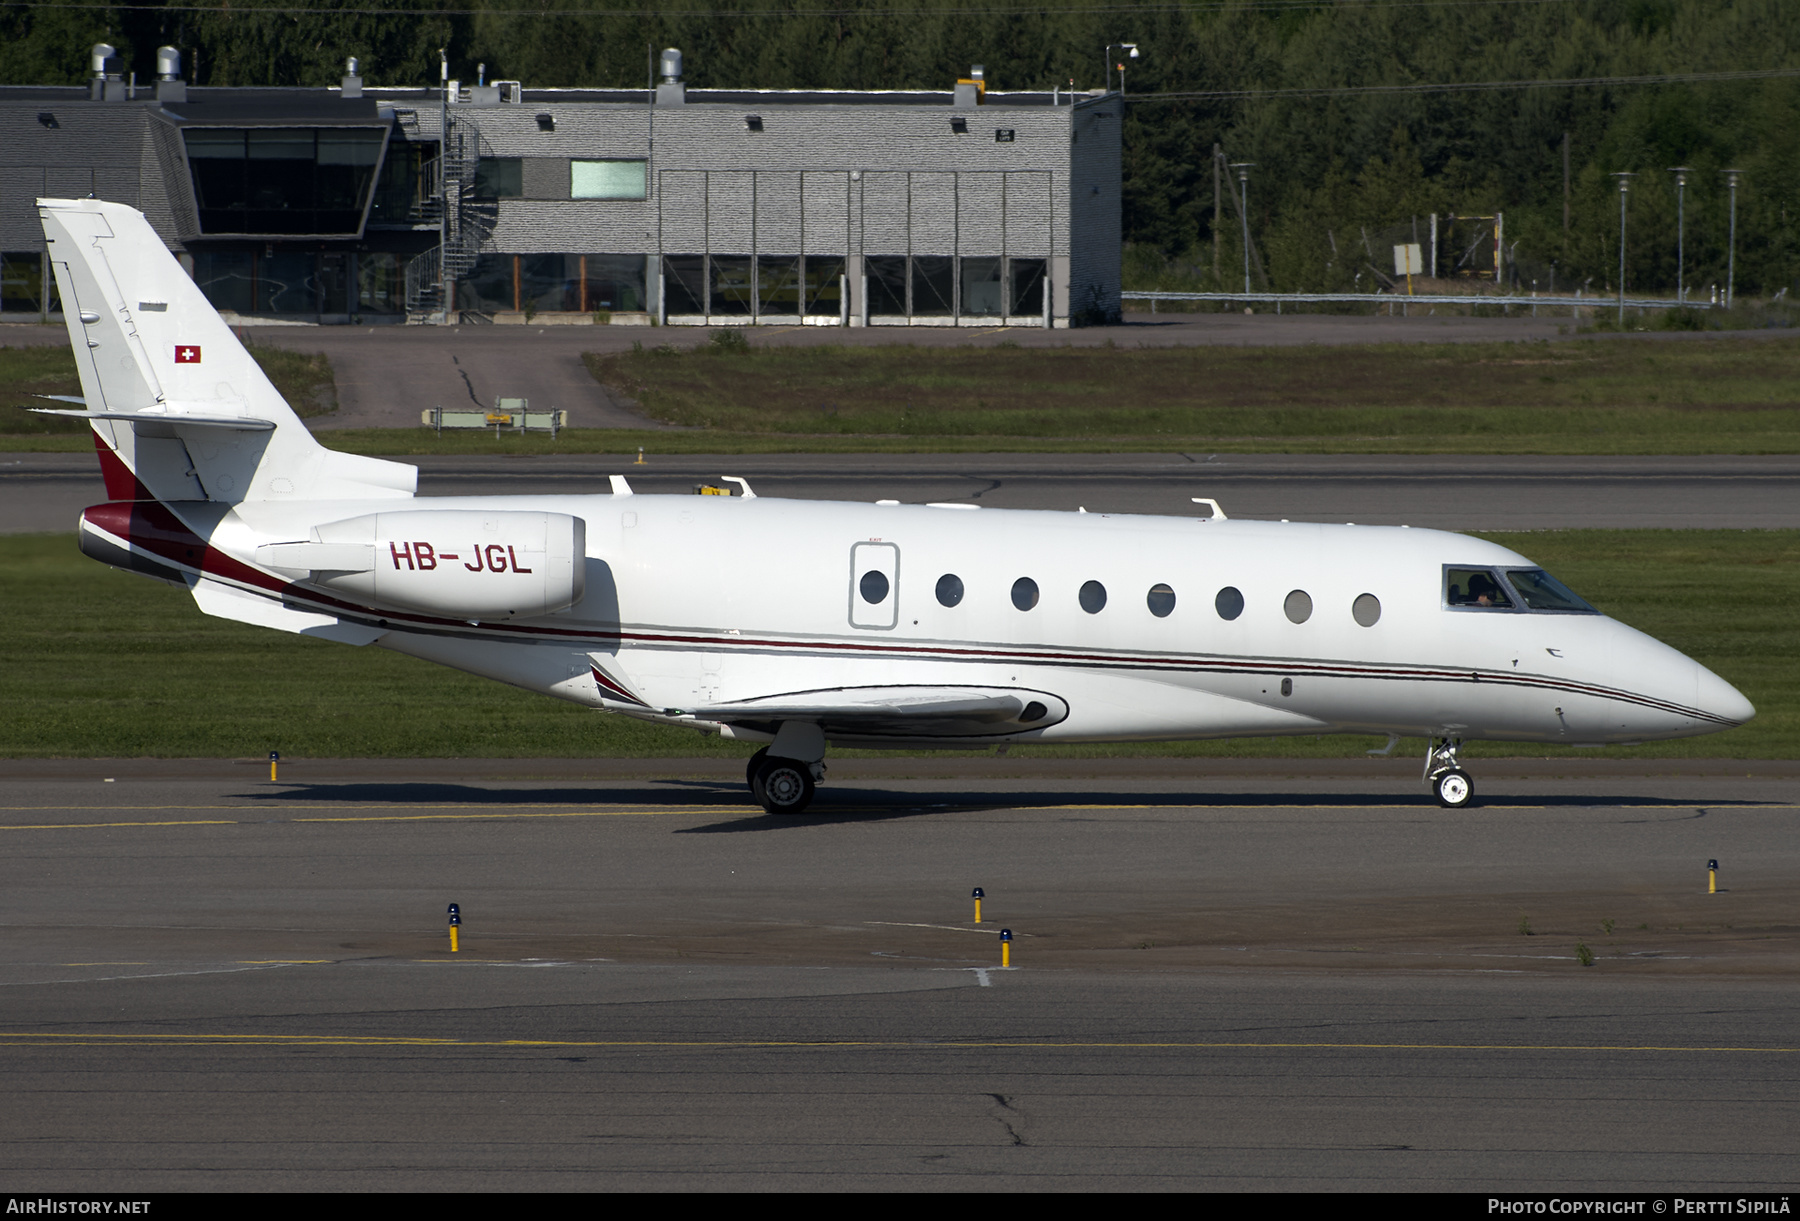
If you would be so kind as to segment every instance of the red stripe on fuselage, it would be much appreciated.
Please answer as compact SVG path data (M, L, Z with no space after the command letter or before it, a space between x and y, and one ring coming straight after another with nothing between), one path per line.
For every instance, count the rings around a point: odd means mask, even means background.
M261 590L278 593L285 589L288 583L244 564L211 547L162 503L152 500L118 501L91 507L83 511L83 520L127 542L132 546L158 558L211 575L238 581Z

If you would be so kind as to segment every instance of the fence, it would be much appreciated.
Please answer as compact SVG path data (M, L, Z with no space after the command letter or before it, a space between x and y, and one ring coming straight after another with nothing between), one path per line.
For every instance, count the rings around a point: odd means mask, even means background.
M1204 302L1260 304L1289 304L1320 303L1401 306L1466 305L1499 306L1508 314L1513 307L1530 308L1535 315L1537 308L1570 308L1572 317L1578 317L1581 310L1686 308L1705 310L1713 308L1711 301L1681 301L1670 298L1619 298L1615 296L1560 296L1478 294L1310 293L1127 291L1120 293L1124 301L1150 301L1153 313L1158 302Z

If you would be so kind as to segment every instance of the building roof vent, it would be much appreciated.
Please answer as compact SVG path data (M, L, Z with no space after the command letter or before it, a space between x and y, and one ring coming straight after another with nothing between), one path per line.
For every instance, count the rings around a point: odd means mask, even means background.
M685 105L685 85L682 80L683 64L682 52L675 48L666 48L660 55L661 82L656 85L653 102L657 105Z
M348 99L361 98L363 93L363 79L360 73L360 65L358 57L347 57L345 73L341 83L341 97Z
M121 75L121 63L117 56L117 48L105 43L96 43L91 49L92 75L90 81L90 98L95 101L122 101L127 99L127 91Z
M186 84L181 77L181 53L177 48L167 45L157 48L156 57L157 79L155 85L155 95L158 101L186 102Z
M979 105L984 101L986 88L985 71L983 65L973 65L970 70L970 76L958 80L954 89L952 103L955 108L960 109L972 108Z

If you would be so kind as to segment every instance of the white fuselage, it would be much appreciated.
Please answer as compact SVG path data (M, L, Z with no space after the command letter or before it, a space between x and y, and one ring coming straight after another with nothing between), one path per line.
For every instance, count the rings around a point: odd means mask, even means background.
M1678 652L1602 614L1454 608L1445 602L1445 566L1530 567L1524 556L1476 538L1422 529L695 496L600 495L414 499L404 504L415 525L437 510L458 529L416 539L439 553L467 554L469 514L560 513L585 522L586 590L568 609L529 618L469 620L311 602L303 582L281 593L289 609L318 607L381 630L383 646L523 687L652 719L718 729L693 710L786 694L878 686L995 687L1052 693L1068 708L1053 725L955 741L1083 741L1352 732L1576 743L1624 742L1704 733L1746 720L1753 710L1733 688ZM243 503L220 515L211 546L249 564L259 544L306 537L309 527L399 507L392 502ZM870 603L858 585L874 569L890 583L884 598ZM1020 577L1036 583L1037 604L1021 611L1011 595ZM1365 627L1352 612L1362 594L1379 600L1379 618ZM1221 590L1238 590L1243 610L1228 620L1218 608ZM1173 608L1159 617L1147 604L1156 585L1173 593ZM962 597L949 607L936 594L943 576L960 581ZM1096 581L1105 605L1084 610L1081 587ZM1299 623L1286 609L1297 590L1312 607ZM618 699L596 680L608 674L638 699ZM834 740L881 746L881 735L833 734ZM377 542L377 563L397 563L389 540ZM725 725L722 731L753 739L767 735Z

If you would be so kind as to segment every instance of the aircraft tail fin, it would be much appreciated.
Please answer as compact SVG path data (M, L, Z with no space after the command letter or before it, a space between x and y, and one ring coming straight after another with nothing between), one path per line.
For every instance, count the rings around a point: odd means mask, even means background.
M225 502L410 497L416 488L416 466L331 451L318 443L137 209L94 199L39 199L38 206L84 393L82 409L40 409L90 420L111 498Z

